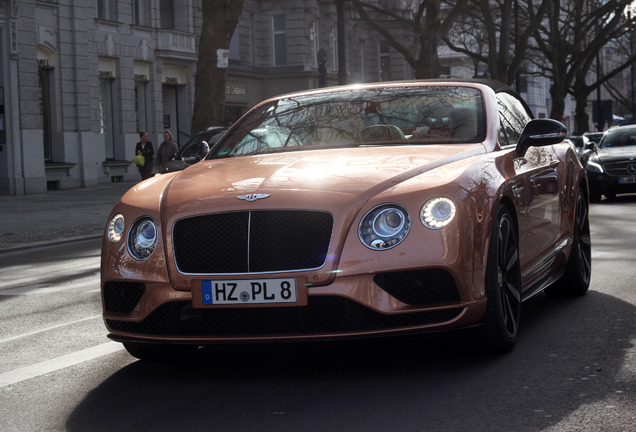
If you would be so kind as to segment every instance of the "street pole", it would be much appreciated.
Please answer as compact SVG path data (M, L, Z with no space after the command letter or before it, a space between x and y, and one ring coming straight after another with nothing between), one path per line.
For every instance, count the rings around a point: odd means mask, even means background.
M630 66L631 72L631 79L630 77L631 85L631 102L632 116L631 123L636 125L636 104L635 79L634 75L635 71L634 61L632 61ZM634 53L634 27L631 20L631 9L628 13L628 22L630 26L630 58Z
M338 67L338 81L341 86L347 83L346 70L345 40L344 4L346 0L336 0L337 22L337 33Z
M602 111L601 102L601 91L600 84L597 88L597 131L601 132L603 129ZM600 81L600 51L597 53L596 64L597 81Z
M515 33L514 37L515 51L516 53L518 49L519 39L519 19L518 4L518 0L514 0L513 6L514 10L514 29ZM520 79L520 70L518 67L515 76L515 89L518 95L521 90Z

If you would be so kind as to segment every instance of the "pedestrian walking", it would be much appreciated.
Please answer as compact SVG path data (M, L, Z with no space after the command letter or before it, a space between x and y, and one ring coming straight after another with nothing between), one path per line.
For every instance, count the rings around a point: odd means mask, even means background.
M140 155L144 157L144 164L138 164L138 167L142 180L144 180L150 177L152 172L153 165L154 149L152 143L148 139L148 134L144 131L140 131L139 134L141 141L136 144L135 154Z
M173 136L169 130L165 130L163 134L164 140L160 145L157 151L157 168L158 172L162 173L167 163L175 156L178 151L178 147L177 143L173 140Z

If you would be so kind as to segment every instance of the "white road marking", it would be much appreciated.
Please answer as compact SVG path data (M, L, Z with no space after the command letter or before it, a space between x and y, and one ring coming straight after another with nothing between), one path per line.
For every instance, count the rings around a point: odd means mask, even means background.
M103 344L55 358L0 374L0 388L8 386L40 376L63 369L119 351L123 349L123 345L116 342L108 342Z
M81 288L85 288L90 285L99 284L92 278L88 279L81 279L81 280L71 284L62 285L40 284L29 285L0 291L0 295L6 296L27 295L33 295L46 294L73 289Z
M52 330L77 323L102 317L102 315L95 315L92 316L73 321L60 324L44 328L38 329L38 330L22 334L8 338L0 340L0 343L4 343L33 335L51 330Z
M63 270L55 271L49 270L48 267L44 267L41 271L32 276L22 276L16 277L12 275L21 275L25 272L14 269L2 269L2 273L3 287L8 289L15 288L27 285L33 285L43 281L54 278L58 279L66 276L70 277L77 276L79 273L93 270L93 275L91 276L86 275L85 279L89 277L93 278L95 277L99 278L99 265L89 264L91 265L86 265L71 267L72 268L67 267Z

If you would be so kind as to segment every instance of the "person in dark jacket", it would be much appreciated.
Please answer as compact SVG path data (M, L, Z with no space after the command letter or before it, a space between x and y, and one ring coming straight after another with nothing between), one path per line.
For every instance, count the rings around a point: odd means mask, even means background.
M140 131L139 134L141 141L137 143L135 151L136 155L140 155L144 156L145 160L144 165L138 167L142 180L144 180L151 177L151 173L153 168L153 164L154 150L152 143L148 139L148 134L144 131Z
M179 149L177 143L173 140L173 136L169 130L165 130L163 134L164 140L159 146L157 152L157 168L158 172L163 173L165 168L167 164L177 153Z

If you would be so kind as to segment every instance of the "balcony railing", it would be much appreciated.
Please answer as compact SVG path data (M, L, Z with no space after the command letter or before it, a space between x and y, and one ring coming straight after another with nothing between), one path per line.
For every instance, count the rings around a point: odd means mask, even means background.
M162 51L183 54L191 54L196 55L196 44L195 35L193 34L174 31L162 30L158 32L157 48Z

